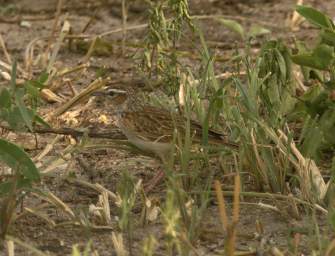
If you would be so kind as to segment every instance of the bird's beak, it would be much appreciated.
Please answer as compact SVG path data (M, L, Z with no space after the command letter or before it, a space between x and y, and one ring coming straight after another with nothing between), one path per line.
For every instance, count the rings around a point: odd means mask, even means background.
M102 96L106 95L106 92L102 91L95 91L90 95L95 96Z

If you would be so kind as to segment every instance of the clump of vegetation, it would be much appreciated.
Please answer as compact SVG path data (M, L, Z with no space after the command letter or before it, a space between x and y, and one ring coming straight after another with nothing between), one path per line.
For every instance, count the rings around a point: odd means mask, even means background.
M135 255L139 250L144 255L154 255L159 249L168 255L200 255L198 246L206 231L206 220L215 205L217 222L222 224L212 239L217 244L224 238L222 254L236 256L236 245L241 237L238 226L244 204L275 212L287 219L301 219L303 215L312 220L307 231L292 231L295 235L286 251L289 255L299 255L300 234L305 232L314 243L303 246L313 255L333 255L334 245L327 235L335 229L333 174L335 163L334 159L335 91L335 26L331 18L317 10L306 6L298 6L296 11L319 30L318 43L312 49L303 41L296 41L293 47L280 40L264 40L255 55L251 50L251 42L259 36L267 36L271 31L255 24L247 30L235 20L225 17L208 17L237 34L240 41L245 47L223 64L208 43L198 23L200 16L191 16L187 0L144 1L149 5L147 31L142 45L129 45L126 40L126 4L122 1L123 24L122 53L129 47L135 47L138 53L132 56L137 65L137 72L146 78L143 93L151 105L166 107L184 117L184 131L174 131L172 153L161 158L160 167L165 176L162 189L157 199L146 192L141 180L136 181L129 167L123 169L117 186L110 189L76 176L74 165L67 165L64 176L50 175L56 168L61 168L75 156L80 166L88 172L93 172L91 167L85 165L79 156L94 149L108 148L104 145L92 146L90 138L98 135L89 131L52 128L39 114L41 100L45 92L55 101L63 102L54 95L59 83L66 83L74 97L53 112L52 118L60 116L72 107L90 97L92 92L112 82L105 69L98 67L97 78L78 94L68 79L62 79L87 69L90 57L95 54L104 34L90 38L86 54L78 66L64 69L58 66L56 59L64 43L68 43L70 52L74 43L82 43L82 37L72 36L69 23L65 20L58 37L54 30L44 46L37 50L33 41L29 46L30 57L26 61L26 82L18 86L16 62L11 66L9 85L0 90L0 115L2 127L14 132L44 132L71 135L70 143L62 153L43 162L39 162L50 150L32 158L19 146L4 139L0 139L0 159L10 170L0 182L0 239L8 244L15 243L39 255L44 253L16 238L10 227L19 218L31 214L43 220L52 228L69 225L84 230L87 241L72 246L72 255L99 255L91 237L92 233L101 230L112 230L110 240L117 255ZM83 186L99 194L98 200L83 208L70 206L50 191L45 181L49 178ZM155 221L162 234L160 238L152 234L145 235L139 244L134 237L140 228L147 227ZM146 154L128 142L112 138L111 148ZM228 135L224 138L236 146L226 147L227 143L209 144L210 130ZM279 248L261 243L260 247L249 250L250 254L260 252L284 255ZM196 144L190 127L194 119L202 126L202 140ZM58 223L44 210L53 207L66 215L64 222ZM23 208L21 213L17 208L29 196L40 199L39 205ZM327 215L330 230L320 230L317 217ZM261 221L256 220L256 235L263 241L266 237ZM196 47L188 52L179 47L186 41ZM218 74L218 65L225 65L231 71ZM55 19L55 28L62 8L60 0ZM108 43L108 50L98 55L111 54L115 49ZM256 203L248 198L264 199L267 203ZM32 70L37 67L42 71L38 77ZM37 51L39 61L31 61ZM231 207L226 197L233 197ZM101 114L102 122L108 123ZM232 207L232 218L228 217Z

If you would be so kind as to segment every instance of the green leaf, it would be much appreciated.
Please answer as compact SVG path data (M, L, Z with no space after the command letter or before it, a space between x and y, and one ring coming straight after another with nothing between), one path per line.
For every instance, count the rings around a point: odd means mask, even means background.
M35 165L31 159L21 148L14 144L5 140L1 139L0 140L0 159L4 162L10 167L14 169L18 169L22 174L25 177L32 181L37 181L40 179L40 175L38 170Z
M28 81L26 82L24 87L26 88L28 94L32 96L32 97L36 99L39 98L40 92L39 88L36 85L35 87L36 83L35 85L32 81Z
M16 106L15 105L8 113L8 118L6 120L11 128L21 130L23 127L24 129L24 121L22 120L22 116L18 107Z
M9 109L11 106L11 96L9 92L6 88L3 88L0 93L0 108L5 108Z
M2 196L11 192L13 183L12 181L8 181L0 183L0 196ZM31 180L30 180L26 178L20 178L22 179L18 179L17 184L17 189L27 188L31 188Z
M297 12L311 23L315 25L320 28L333 30L334 29L334 25L332 21L328 16L317 10L311 7L300 5L298 5L296 9Z
M243 28L240 23L237 22L233 20L227 19L218 18L217 20L227 28L236 33L243 39L245 37L245 33Z
M44 86L44 83L48 80L49 74L45 71L43 71L38 78L37 81L40 85L43 85L43 87L40 88L43 88Z
M25 105L23 101L24 92L23 88L22 90L17 89L15 93L15 100L16 104L18 107L21 114L23 120L31 132L32 130L33 132L32 121L32 117L31 113L27 107Z
M15 59L12 65L11 76L11 84L12 92L14 92L16 88L16 77L17 73L16 75L17 65L16 61Z
M36 114L34 117L36 122L39 123L48 128L51 128L51 126L43 119L38 115Z
M335 46L335 33L331 31L322 31L322 33L320 35L322 39L322 42L331 46Z
M270 30L260 26L256 25L252 25L249 31L248 36L250 37L254 37L263 35L271 33L271 31Z
M334 51L333 47L331 47L325 44L321 44L314 49L312 53L306 53L294 55L291 56L292 60L297 64L303 66L305 66L321 70L327 70L334 59Z

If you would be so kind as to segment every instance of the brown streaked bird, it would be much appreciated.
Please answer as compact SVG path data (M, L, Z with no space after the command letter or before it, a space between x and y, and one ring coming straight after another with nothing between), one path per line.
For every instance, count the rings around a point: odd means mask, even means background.
M131 88L124 90L109 88L93 93L106 109L110 109L117 126L127 138L129 142L141 150L157 155L162 161L166 161L173 147L173 135L176 128L184 136L185 130L186 119L178 114L172 113L166 109L149 106L140 101L135 90ZM208 144L225 145L234 149L238 148L237 144L231 142L227 142L225 134L209 129L208 134ZM202 127L197 121L190 120L190 131L193 142L200 143L202 138Z

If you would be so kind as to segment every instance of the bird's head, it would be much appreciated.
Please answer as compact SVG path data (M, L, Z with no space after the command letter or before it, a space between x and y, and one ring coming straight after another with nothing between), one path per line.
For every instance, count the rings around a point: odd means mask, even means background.
M97 106L98 105L99 105L103 107L111 108L114 110L121 111L125 111L133 108L136 104L136 96L133 95L134 93L132 89L128 89L127 87L127 90L123 89L107 87L103 87L103 88L99 90L92 93L92 95L96 97Z

